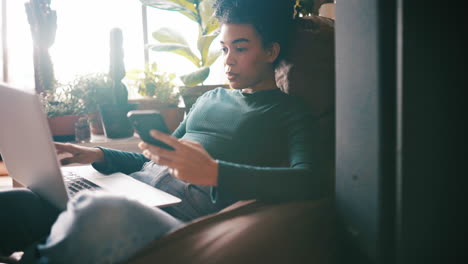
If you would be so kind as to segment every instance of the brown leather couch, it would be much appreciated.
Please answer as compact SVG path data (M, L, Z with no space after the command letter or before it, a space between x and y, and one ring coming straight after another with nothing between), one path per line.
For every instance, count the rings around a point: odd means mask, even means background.
M336 263L336 242L334 202L334 159L335 144L334 91L335 87L334 62L334 21L327 19L313 16L299 20L295 29L292 33L293 42L287 61L281 64L276 73L278 86L290 94L303 96L315 115L321 119L317 124L320 128L320 149L323 153L321 163L324 169L320 172L330 175L326 188L330 189L328 195L317 201L300 201L277 203L264 203L260 201L241 201L215 214L197 220L169 234L145 248L127 262L132 264L143 263L242 263Z

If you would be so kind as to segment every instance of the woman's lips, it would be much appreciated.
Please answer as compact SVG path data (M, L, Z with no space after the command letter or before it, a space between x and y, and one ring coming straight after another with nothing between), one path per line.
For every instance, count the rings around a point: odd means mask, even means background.
M226 72L227 78L229 81L233 81L236 77L237 79L238 74L233 73L229 72L227 74Z

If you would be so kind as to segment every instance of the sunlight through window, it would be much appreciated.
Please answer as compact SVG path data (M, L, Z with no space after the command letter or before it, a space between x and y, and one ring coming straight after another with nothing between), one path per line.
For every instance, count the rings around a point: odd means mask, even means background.
M117 27L122 30L124 39L124 59L126 70L144 68L144 47L141 5L140 1L108 0L81 0L79 1L51 1L51 8L57 12L57 29L55 42L49 50L54 66L55 78L62 83L69 82L79 75L100 72L107 72L109 68L109 35L111 29ZM8 1L8 18L9 78L11 84L24 89L34 89L34 80L32 46L31 34L24 7L24 1ZM196 41L198 30L196 24L177 12L166 11L148 7L148 43L154 43L151 33L161 27L169 27L183 34L192 46L192 51L197 52ZM171 53L149 51L150 62L156 61L161 70L174 73L178 76L194 71L196 67L184 58ZM225 82L223 73L222 60L218 59L216 63L211 67L211 74L204 84L221 84ZM136 95L136 91L130 91L130 95Z

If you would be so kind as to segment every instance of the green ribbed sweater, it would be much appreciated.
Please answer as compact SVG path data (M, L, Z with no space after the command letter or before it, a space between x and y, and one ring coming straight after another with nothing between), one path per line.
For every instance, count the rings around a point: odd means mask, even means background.
M323 175L317 175L315 168L320 165L315 162L320 154L314 151L314 119L301 99L287 95L278 89L261 91L250 94L243 93L237 90L218 88L201 95L193 106L187 117L173 133L175 137L199 142L213 158L219 161L218 186L212 189L212 197L215 202L227 204L239 200L257 199L266 200L315 199L324 194ZM110 173L118 171L128 174L141 170L144 163L149 161L141 154L104 149L106 163L93 164L95 168L104 173Z

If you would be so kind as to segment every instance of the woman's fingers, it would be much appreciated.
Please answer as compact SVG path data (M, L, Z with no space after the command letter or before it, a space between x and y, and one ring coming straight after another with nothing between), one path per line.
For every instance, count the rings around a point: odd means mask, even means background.
M139 142L139 148L143 150L149 150L153 155L157 155L160 158L164 158L171 161L173 165L177 161L186 158L184 154L186 151L186 147L184 144L180 143L178 139L170 135L160 132L156 130L151 130L150 133L154 138L159 140L174 148L174 150L170 150L156 146L143 142Z
M203 147L202 145L196 142L176 138L172 136L163 134L153 130L150 133L153 137L173 147L175 150L168 150L142 142L139 143L139 148L143 150L143 155L147 158L158 164L166 166L171 169L171 173L173 176L185 181L196 184L216 186L218 174L218 165L217 161L213 160L207 151Z
M142 141L141 140L138 144L138 146L142 151L148 148L148 144Z
M68 157L70 158L64 158L60 160L61 165L66 166L64 165L68 165L76 162L74 161L73 157Z
M167 158L173 158L178 156L178 153L174 150L169 150L156 146L144 142L140 142L138 146L143 151L149 151L149 153Z
M55 145L56 152L60 154L61 153L68 152L65 149L64 145L65 144L61 143L54 142L54 147Z
M160 165L164 165L170 167L175 167L176 165L176 163L172 160L168 158L163 157L152 153L150 150L147 149L143 151L143 155L147 158L151 160Z
M159 147L150 145L149 147L148 145L148 149L153 153L166 158L173 158L179 155L179 152L177 151L169 150Z
M57 149L56 148L56 153L59 154L65 153L65 151Z
M180 143L194 147L199 147L200 145L200 143L188 140L182 139L179 140Z
M163 157L157 156L156 155L157 164L165 166L172 168L176 168L177 166L173 160L167 159Z
M150 135L154 138L159 140L174 148L175 149L180 146L180 143L178 139L170 135L160 132L156 130L151 130L150 133Z
M168 150L142 142L139 143L139 148L143 150L143 155L147 158L158 164L166 166L170 169L170 172L173 176L185 181L196 184L215 186L217 185L218 169L218 162L212 159L208 152L204 149L202 145L197 142L181 139L180 139L154 131L151 131L151 135L155 138L173 147L175 150Z
M76 148L73 144L65 143L54 142L54 146L55 146L57 152L60 153L69 152L67 153L72 153L76 152Z

